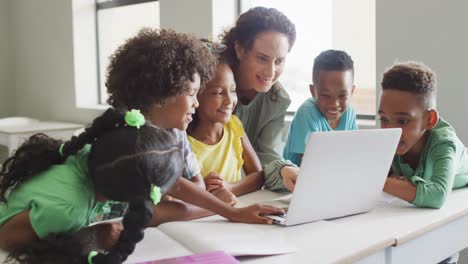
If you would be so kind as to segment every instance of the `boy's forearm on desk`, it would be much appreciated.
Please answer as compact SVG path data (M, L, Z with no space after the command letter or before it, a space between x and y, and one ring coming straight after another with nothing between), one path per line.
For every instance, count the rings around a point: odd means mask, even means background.
M384 187L384 191L390 194L408 202L412 203L414 200L416 196L416 186L410 182L389 177L386 181Z

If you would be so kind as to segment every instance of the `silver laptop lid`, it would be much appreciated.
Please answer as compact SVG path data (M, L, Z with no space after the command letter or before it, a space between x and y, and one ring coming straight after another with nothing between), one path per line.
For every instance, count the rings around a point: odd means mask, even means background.
M286 225L293 225L308 222L345 216L365 212L374 208L381 194L385 180L388 174L401 134L401 129L372 129L370 130L315 132L310 134L302 161L299 175L287 214Z

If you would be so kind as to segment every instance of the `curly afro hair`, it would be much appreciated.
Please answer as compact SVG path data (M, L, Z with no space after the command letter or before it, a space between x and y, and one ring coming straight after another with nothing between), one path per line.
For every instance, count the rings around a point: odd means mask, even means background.
M212 78L216 61L216 59L195 35L177 33L171 30L163 30L144 28L134 37L129 39L121 46L115 52L110 58L110 63L107 69L107 76L106 85L109 96L108 103L116 108L125 109L139 109L146 114L154 103L163 103L169 97L179 95L189 91L189 81L193 81L193 75L197 73L201 78L201 88Z
M437 77L434 71L424 64L419 62L409 61L407 62L397 63L395 64L384 72L381 84L383 90L396 90L408 92L415 94L421 97L424 105L427 108L433 108L436 106L437 82Z
M220 37L222 43L226 45L226 49L223 53L223 55L228 62L230 66L236 69L239 62L236 55L235 48L236 42L246 50L250 50L251 49L258 34L270 30L279 32L285 34L289 41L289 51L293 47L296 37L296 32L295 25L282 13L276 9L272 8L259 7L255 7L244 13L238 18L234 27L222 33Z

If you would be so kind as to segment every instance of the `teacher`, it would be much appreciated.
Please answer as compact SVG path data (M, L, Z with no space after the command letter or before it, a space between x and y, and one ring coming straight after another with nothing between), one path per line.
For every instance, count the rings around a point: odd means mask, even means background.
M295 26L284 14L273 8L255 7L244 13L238 18L234 27L222 34L221 41L226 47L222 55L231 67L234 73L239 101L235 113L241 121L250 140L262 164L265 180L265 187L271 190L277 190L285 188L293 191L299 170L292 162L283 159L281 146L285 115L291 101L286 91L278 81L284 69L286 58L295 41L296 35Z

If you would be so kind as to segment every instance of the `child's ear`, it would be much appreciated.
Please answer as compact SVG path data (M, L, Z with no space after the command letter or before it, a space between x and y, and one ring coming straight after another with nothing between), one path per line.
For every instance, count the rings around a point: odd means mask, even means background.
M315 93L315 89L313 84L309 84L309 89L312 96L312 97L316 98Z
M427 129L429 129L429 130L433 128L437 125L439 119L439 115L437 110L435 109L429 109L427 115L428 113L428 118Z
M235 44L235 48L236 56L238 60L242 60L241 59L244 55L245 51L243 47L236 41Z

